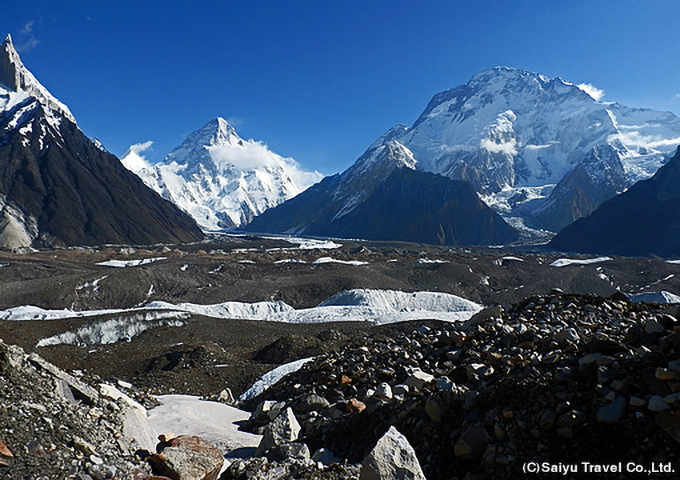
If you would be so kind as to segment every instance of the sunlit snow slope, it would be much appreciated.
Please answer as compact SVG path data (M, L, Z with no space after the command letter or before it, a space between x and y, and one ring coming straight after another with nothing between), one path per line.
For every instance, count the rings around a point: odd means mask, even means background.
M499 67L475 74L468 83L436 95L411 128L404 127L393 137L412 152L420 169L471 182L487 203L506 216L521 216L539 226L555 231L576 219L589 213L603 201L628 188L635 182L652 176L680 144L680 119L671 113L631 108L612 102L604 102L591 97L584 88L562 80L518 69Z
M123 156L122 161L127 168L137 174L150 187L191 215L202 228L208 230L218 230L242 225L267 209L295 196L323 177L317 172L306 172L291 158L285 158L273 152L261 142L241 139L231 125L221 118L216 118L207 123L203 128L189 135L182 145L167 155L163 162L151 165L143 157L143 150L149 147L150 143L135 145Z

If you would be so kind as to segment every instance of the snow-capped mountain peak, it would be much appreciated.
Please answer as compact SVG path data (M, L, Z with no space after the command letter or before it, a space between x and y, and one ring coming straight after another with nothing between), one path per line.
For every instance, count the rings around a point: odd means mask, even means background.
M229 123L221 117L217 117L198 130L189 135L181 145L168 154L163 162L151 166L141 155L144 149L150 147L149 142L133 146L122 159L124 165L139 175L145 183L192 215L203 229L217 230L241 225L250 221L255 215L296 195L322 178L320 173L303 171L293 158L285 158L271 151L264 143L252 140L243 140Z
M25 92L28 96L33 97L45 107L62 115L75 124L76 122L75 118L70 111L67 106L54 97L35 77L23 64L12 42L11 35L8 34L3 43L0 55L0 83L10 90L16 92Z
M629 108L613 102L600 102L603 92L588 84L577 84L524 70L505 67L496 67L473 75L467 83L435 95L411 128L400 127L387 132L390 138L399 142L412 152L419 169L470 182L489 204L504 214L526 216L531 209L525 205L520 213L516 207L523 203L519 197L530 199L534 207L552 193L552 188L585 161L582 172L597 184L596 171L599 167L592 159L600 160L603 170L612 164L609 159L593 153L593 149L610 146L619 158L623 169L610 192L619 191L622 181L625 189L637 181L651 176L680 142L680 119L671 113Z

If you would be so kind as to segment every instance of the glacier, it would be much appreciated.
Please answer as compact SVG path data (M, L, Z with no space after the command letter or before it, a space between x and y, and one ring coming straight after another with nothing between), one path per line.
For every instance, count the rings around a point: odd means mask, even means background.
M86 326L41 340L40 345L108 343L123 340L128 340L146 329L160 324L178 326L191 315L201 315L219 319L235 319L292 323L363 322L382 324L414 320L438 320L450 322L465 321L482 309L481 305L451 294L436 292L406 292L386 290L356 289L341 292L325 300L315 307L303 309L296 309L282 301L244 302L226 302L209 305L186 303L173 304L162 301L153 301L145 305L131 309L111 309L76 311L69 309L50 310L34 306L20 306L0 311L0 321L33 321L77 318L90 319Z

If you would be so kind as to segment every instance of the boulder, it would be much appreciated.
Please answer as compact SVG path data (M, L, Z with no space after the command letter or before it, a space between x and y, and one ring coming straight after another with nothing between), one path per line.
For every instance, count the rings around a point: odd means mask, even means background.
M375 392L375 396L381 399L386 400L392 400L393 396L393 391L389 384L385 382L381 382L377 387Z
M425 385L436 380L434 376L419 369L417 369L405 380L404 384L410 388L420 391Z
M454 447L454 452L456 457L467 460L481 458L486 450L487 446L491 443L492 439L491 438L483 427L473 426L467 429L461 436L456 443Z
M325 398L320 396L316 394L309 394L301 398L296 407L296 411L304 413L308 413L313 411L317 412L322 411L330 407L330 403Z
M626 401L624 397L619 396L611 403L600 408L597 413L596 417L597 421L604 423L616 423L622 419L626 411Z
M301 430L301 426L297 420L292 409L289 407L282 412L271 422L265 428L262 439L255 454L259 456L263 454L269 449L273 447L296 441Z
M310 451L306 444L302 443L287 443L281 445L275 446L267 450L266 456L269 461L276 461L281 462L290 459L308 460L311 456Z
M267 423L274 419L278 416L285 405L283 402L277 402L270 400L266 400L258 404L258 405L251 415L249 421L262 425Z
M408 441L395 427L391 426L385 434L377 443L375 447L363 461L360 472L360 480L426 480L413 448Z
M23 349L14 345L7 345L0 339L0 373L8 371L11 369L17 370L21 368L23 364L25 356Z
M430 397L427 398L425 405L425 410L429 418L434 422L441 422L443 418L443 412L441 407L434 398Z
M36 354L32 354L27 358L32 364L42 370L47 372L57 379L66 383L71 390L75 398L83 401L88 404L93 405L100 401L100 395L94 388L69 374L61 370L52 364Z
M216 480L222 467L224 460L220 451L199 437L182 435L165 442L159 443L157 447L158 454L148 457L155 474L165 476L173 480Z

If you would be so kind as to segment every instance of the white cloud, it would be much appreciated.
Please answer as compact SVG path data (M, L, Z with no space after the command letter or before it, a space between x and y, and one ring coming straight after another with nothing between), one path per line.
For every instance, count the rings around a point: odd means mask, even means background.
M645 135L635 131L629 132L625 132L621 132L610 136L607 140L613 140L615 139L620 141L627 147L664 148L673 147L680 144L680 137L676 138L665 139L658 135Z
M303 171L295 160L291 158L285 158L273 152L263 143L250 140L239 144L229 145L220 145L208 147L211 157L216 164L223 168L229 165L243 171L251 171L264 168L270 169L275 168L282 168L291 179L302 189L306 188L322 178L320 173Z
M138 172L145 168L151 167L150 165L142 153L150 149L153 145L153 141L144 142L132 145L125 154L121 157L121 161L126 168L134 172Z
M20 31L20 38L19 42L15 46L16 50L20 53L24 53L29 51L35 48L40 44L40 40L34 36L34 27L36 22L33 20L29 20L31 21L26 22Z
M145 142L132 145L128 150L137 154L140 154L145 151L150 150L154 142L152 141L149 141Z
M575 85L580 89L586 93L592 98L597 101L599 101L605 96L605 91L594 86L586 83L582 83L582 84Z
M503 153L507 155L515 155L518 153L516 147L517 143L515 139L513 138L506 142L501 143L497 143L492 140L488 138L481 139L480 146L481 148L485 149L491 153Z
M35 24L35 21L31 20L24 25L24 26L21 31L22 36L23 35L27 35L32 33L34 24Z
M35 48L40 42L40 40L34 38L30 38L16 46L16 50L20 53L24 53L29 51Z

